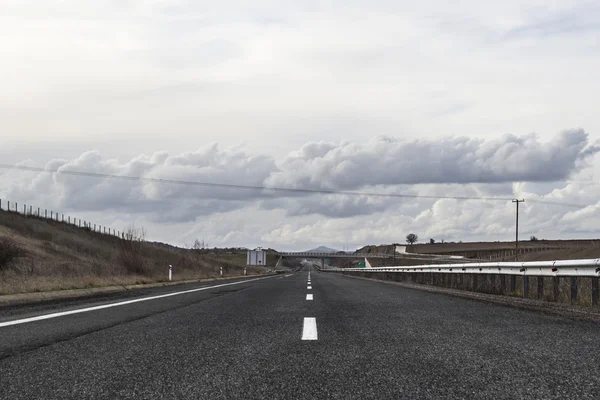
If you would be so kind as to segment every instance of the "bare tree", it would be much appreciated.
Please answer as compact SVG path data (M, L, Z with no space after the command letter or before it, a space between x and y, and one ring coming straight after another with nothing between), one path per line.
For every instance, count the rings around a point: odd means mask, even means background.
M128 272L133 273L142 274L146 273L146 265L143 252L143 245L145 241L146 235L144 228L136 228L132 224L122 235L122 239L120 243L120 259Z
M406 236L406 242L410 244L411 245L418 241L418 237L416 234L412 233L411 233Z
M192 250L199 251L204 249L204 244L197 239L195 239L194 243L191 248Z

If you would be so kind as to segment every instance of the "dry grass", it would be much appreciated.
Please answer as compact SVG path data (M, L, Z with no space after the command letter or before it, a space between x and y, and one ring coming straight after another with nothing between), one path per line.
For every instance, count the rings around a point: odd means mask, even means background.
M528 251L519 255L519 261L540 261L549 260L572 259L600 258L600 240L551 240L521 241L518 247L522 250ZM514 256L511 252L515 249L515 242L468 242L464 243L449 243L419 244L406 247L409 253L449 255L460 255L469 258L481 258L487 260L491 255L494 261L514 261ZM379 246L365 246L357 251L363 253L380 253L393 254L393 245L381 245ZM505 252L510 253L503 257Z
M242 275L246 261L246 252L222 252L218 250L202 253L158 243L152 243L141 240L129 241L108 235L104 235L63 223L1 211L0 212L0 241L9 238L23 253L6 264L10 267L0 271L0 294L29 292L157 282L168 280L168 266L173 264L173 276L175 280L199 279L218 277L221 266L225 276ZM256 274L265 271L248 267L248 274Z

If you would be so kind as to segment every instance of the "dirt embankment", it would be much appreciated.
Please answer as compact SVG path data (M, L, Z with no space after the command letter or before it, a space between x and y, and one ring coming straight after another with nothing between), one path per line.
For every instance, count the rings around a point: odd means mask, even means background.
M168 280L168 265L173 265L173 280L200 279L218 277L222 266L225 276L242 275L246 261L246 251L234 250L191 250L145 241L139 231L134 231L124 239L59 222L0 210L0 294L20 293L29 292L158 282ZM248 268L248 274L257 274L265 271L257 268Z

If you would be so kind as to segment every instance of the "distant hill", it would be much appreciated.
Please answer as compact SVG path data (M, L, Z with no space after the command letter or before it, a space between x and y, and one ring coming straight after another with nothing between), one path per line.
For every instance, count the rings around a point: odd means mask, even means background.
M339 250L333 249L325 246L321 246L314 249L306 251L308 253L335 253L339 252Z

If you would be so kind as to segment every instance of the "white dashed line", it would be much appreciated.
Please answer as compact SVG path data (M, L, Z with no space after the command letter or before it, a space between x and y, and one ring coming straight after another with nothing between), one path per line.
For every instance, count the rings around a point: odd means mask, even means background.
M304 318L304 324L303 329L302 340L318 340L317 327L316 322L316 318L312 318L306 317L308 318Z
M312 301L313 299L313 294L307 294L306 296L306 300L308 300Z
M310 290L312 289L312 286L308 286L307 289Z

